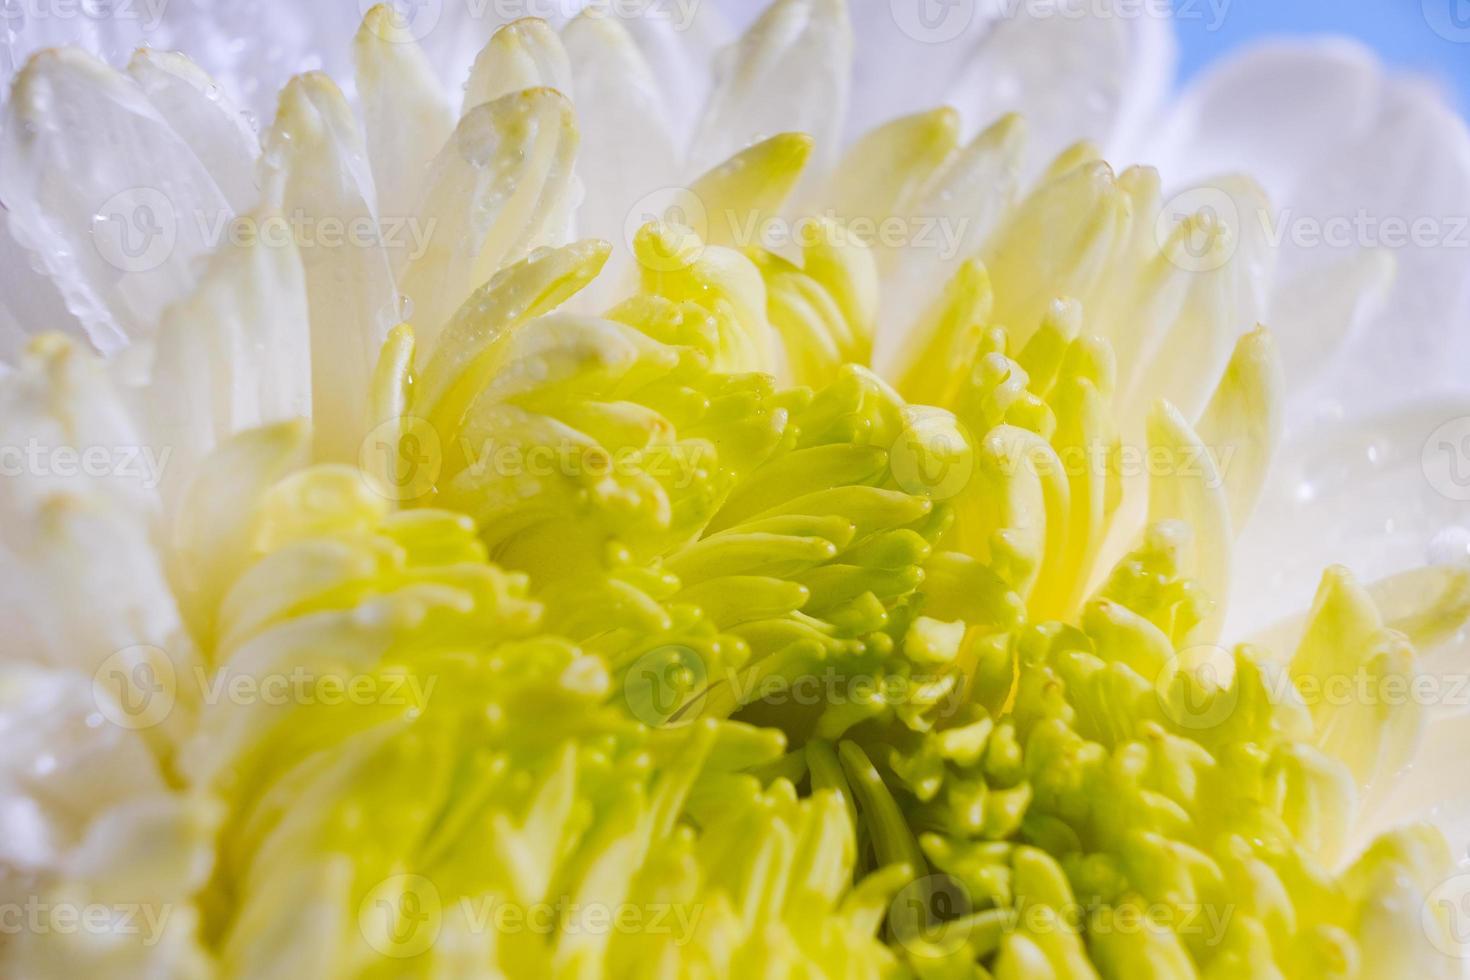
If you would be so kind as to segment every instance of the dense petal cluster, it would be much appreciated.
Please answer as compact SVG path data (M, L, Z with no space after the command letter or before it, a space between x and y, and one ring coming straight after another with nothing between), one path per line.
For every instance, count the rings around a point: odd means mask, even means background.
M370 11L355 41L357 112L324 74L294 78L260 147L203 72L181 57L142 53L123 75L72 49L38 54L17 79L1 149L11 234L39 255L103 358L74 339L42 335L0 380L0 436L9 445L148 447L173 458L148 480L85 472L0 480L5 617L16 628L0 666L0 824L9 830L0 900L28 909L103 909L97 929L26 928L0 945L7 976L779 976L1067 978L1459 977L1459 936L1433 895L1454 864L1438 830L1383 818L1396 777L1418 753L1430 711L1415 699L1322 696L1337 681L1411 687L1470 616L1470 571L1434 567L1365 589L1340 567L1327 571L1311 611L1258 644L1222 647L1234 539L1255 508L1282 430L1283 366L1262 320L1276 253L1251 221L1265 194L1245 177L1210 184L1236 207L1171 214L1156 170L1115 171L1088 142L1028 164L1026 122L1008 115L966 141L953 109L902 116L837 152L851 30L836 0L780 0L738 42L686 155L656 126L650 64L620 20L592 11L558 31L529 19L500 29L476 60L457 116L406 26L385 6ZM156 262L84 243L104 189L154 184L173 216L222 215L234 234L219 248L190 217ZM164 176L74 171L101 144L147 147L130 164L177 155ZM323 244L326 221L371 227L367 242ZM619 196L578 199L611 172L628 176ZM942 220L955 238L942 250L912 240ZM650 172L687 182L648 204ZM806 123L770 107L784 89Z

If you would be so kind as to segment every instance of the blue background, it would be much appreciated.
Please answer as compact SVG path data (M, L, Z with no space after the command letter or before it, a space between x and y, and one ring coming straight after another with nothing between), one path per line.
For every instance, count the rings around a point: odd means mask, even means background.
M1304 36L1331 34L1350 35L1372 47L1387 63L1439 80L1462 113L1470 109L1470 43L1455 43L1440 36L1431 28L1424 8L1437 3L1444 11L1459 3L1460 23L1470 24L1470 0L1231 0L1219 28L1211 31L1211 0L1174 0L1177 30L1181 47L1181 74L1186 80L1223 53L1262 37L1287 35Z

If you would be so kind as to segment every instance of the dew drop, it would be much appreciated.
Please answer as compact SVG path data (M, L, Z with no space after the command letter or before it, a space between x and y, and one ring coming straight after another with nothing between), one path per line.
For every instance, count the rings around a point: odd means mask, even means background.
M1470 528L1453 525L1442 529L1431 541L1428 548L1428 562L1433 565L1470 564Z

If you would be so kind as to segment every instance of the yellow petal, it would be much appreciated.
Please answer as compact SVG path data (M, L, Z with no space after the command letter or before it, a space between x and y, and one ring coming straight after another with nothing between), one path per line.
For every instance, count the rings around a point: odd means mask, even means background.
M1274 341L1263 327L1241 337L1230 363L1198 426L1199 435L1214 457L1225 483L1233 528L1244 528L1260 496L1271 460L1280 441L1283 425L1285 381Z
M1196 580L1214 602L1214 613L1198 627L1197 640L1208 641L1218 636L1227 606L1232 533L1223 480L1212 456L1197 435L1168 402L1158 402L1148 420L1149 523L1174 520L1187 524L1194 533L1192 559L1181 567L1181 573Z
M413 302L406 318L413 323L423 345L431 347L450 315L501 268L526 256L536 247L563 243L567 231L577 137L572 105L557 91L544 88L520 91L470 110L431 167L419 219L428 239L418 242L401 281L404 295Z

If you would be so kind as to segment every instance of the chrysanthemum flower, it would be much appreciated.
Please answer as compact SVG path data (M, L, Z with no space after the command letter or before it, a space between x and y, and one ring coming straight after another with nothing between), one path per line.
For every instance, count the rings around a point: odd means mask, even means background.
M888 40L839 0L778 0L718 57L726 27L715 7L636 3L642 16L513 21L479 47L457 4L368 11L352 42L349 94L320 71L290 78L260 136L234 99L261 102L307 32L176 15L149 28L225 69L218 81L183 56L144 49L120 72L74 47L35 52L13 82L0 143L7 316L0 390L3 656L0 668L1 973L17 977L536 976L1459 977L1464 720L1451 709L1470 602L1455 472L1427 474L1445 493L1419 527L1323 532L1342 513L1406 507L1399 458L1423 481L1446 403L1342 423L1347 449L1329 457L1331 396L1383 410L1412 377L1426 397L1450 376L1448 335L1408 319L1464 308L1451 250L1409 254L1397 295L1382 251L1347 249L1326 262L1257 219L1296 207L1321 216L1360 193L1369 207L1447 214L1470 192L1470 138L1442 107L1347 50L1257 53L1207 81L1163 123L1150 124L1169 77L1167 24L1112 8L936 23L894 3ZM1302 567L1335 548L1387 579ZM1300 115L1338 98L1354 111L1311 130ZM1380 432L1371 475L1353 468L1363 432ZM1173 171L1109 166L1150 149ZM1268 615L1315 584L1317 597L1294 618ZM1355 342L1370 352L1334 368L1326 350ZM440 81L469 67L462 100ZM1354 158L1378 142L1390 168Z

